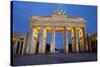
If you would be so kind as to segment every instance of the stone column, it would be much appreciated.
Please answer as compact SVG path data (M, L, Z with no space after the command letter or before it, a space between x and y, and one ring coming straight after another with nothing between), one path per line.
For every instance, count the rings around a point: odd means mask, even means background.
M85 51L85 38L84 31L82 27L80 27L79 35L80 43L80 51L83 52Z
M77 28L75 28L75 32L76 40L76 52L79 52L79 38L78 35L79 37L78 33Z
M46 29L44 27L42 33L43 33L42 36L43 36L42 39L43 37L42 42L43 40L42 45L42 54L45 54L46 50Z
M16 54L17 50L18 41L17 39L14 45L13 43L13 55L16 55L17 53Z
M36 48L37 40L38 33L36 28L33 28L32 32L31 41L30 54L35 54L36 50L35 52Z
M50 53L55 53L55 27L53 25L51 28L51 42L50 49Z
M75 35L75 28L73 27L72 31L71 29L71 33L72 43L72 52L76 52L76 44L75 40L76 42Z
M26 50L26 54L30 54L31 43L31 39L33 31L32 27L31 29L30 27L29 32L27 38L28 38L27 41Z
M39 47L39 52L41 55L42 51L43 46L42 48L43 42L43 26L41 26L40 29L40 36Z
M87 40L88 42L86 32L86 27L83 27L83 32L84 44L84 51L88 52L89 51L88 46L89 48L88 44Z
M68 33L66 27L64 27L64 52L67 53L69 52L68 40L67 33Z

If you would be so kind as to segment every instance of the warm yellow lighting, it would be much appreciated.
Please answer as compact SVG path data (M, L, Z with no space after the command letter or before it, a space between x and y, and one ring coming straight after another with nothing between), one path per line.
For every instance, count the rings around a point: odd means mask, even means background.
M83 33L83 29L81 27L79 30L79 36L80 38L84 36Z
M74 37L74 30L72 28L71 32L71 36Z
M67 31L72 31L73 29L73 27L67 27Z
M41 30L40 29L39 25L38 27L36 27L37 30Z
M44 37L45 39L46 37L47 32L45 28L43 33Z
M13 41L17 40L15 39L17 38L13 37Z
M33 28L34 33L33 31L33 36L36 38L38 38L38 30L35 28Z
M51 31L51 27L46 27L47 32L48 31Z
M58 26L60 27L55 27L55 31L58 32L64 32L64 27ZM74 31L73 27L69 26L71 27L66 27L66 30L70 32L74 32ZM46 29L46 32L51 32L51 27L50 26L47 26L43 28ZM40 30L40 26L38 26L34 29L37 29L38 33ZM80 30L82 28L77 27L77 30Z
M16 38L14 36L12 40L13 46L15 44L16 40Z

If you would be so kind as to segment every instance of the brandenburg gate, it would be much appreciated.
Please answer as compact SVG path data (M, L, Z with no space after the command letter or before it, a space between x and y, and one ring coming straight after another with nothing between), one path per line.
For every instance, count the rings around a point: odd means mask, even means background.
M51 32L51 38L50 49L50 53L55 53L55 32L63 32L63 33L64 39L63 37L64 43L64 52L67 53L69 52L68 39L68 32L72 33L71 34L72 50L72 52L81 52L88 51L85 38L86 36L85 37L86 31L85 32L86 26L86 20L85 22L84 18L78 17L71 17L67 16L66 12L64 11L65 10L61 11L57 9L58 10L54 10L54 13L50 16L32 16L32 17L29 24L29 30L27 46L27 53L31 54L35 54L38 49L38 53L43 54L46 52L46 44L47 32ZM37 43L39 40L39 45L37 50ZM40 35L40 39L38 39L39 37L39 33Z

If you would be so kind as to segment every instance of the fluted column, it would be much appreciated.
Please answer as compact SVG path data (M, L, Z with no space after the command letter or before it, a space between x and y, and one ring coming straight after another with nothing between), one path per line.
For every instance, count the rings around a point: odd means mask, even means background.
M44 42L43 37L44 30L43 32L43 26L40 26L40 35L39 48L39 52L40 54L43 53L44 48L43 50L44 46L42 45L44 45L43 40Z
M50 53L55 53L55 27L53 25L51 28L51 42L50 49Z
M68 40L67 33L68 33L66 27L64 27L64 52L67 53L69 52Z
M36 28L33 28L32 31L31 41L30 54L35 54L36 50L36 46L37 42L38 33Z
M31 29L30 27L29 32L27 38L28 38L27 41L26 50L26 54L30 54L31 46L31 39L33 31L32 27Z
M13 46L13 55L16 55L17 53L16 54L17 50L18 40L16 40L15 44Z
M41 26L40 29L40 37L39 44L39 48L38 53L40 53L41 55L42 51L42 44L43 40L42 42L43 36L43 26Z
M71 29L71 33L72 43L72 52L76 52L76 44L75 40L76 42L75 35L75 28L73 27L72 31Z
M76 43L76 52L79 52L79 38L78 35L79 37L77 29L75 27L75 31Z
M82 27L80 27L79 35L80 45L80 51L83 52L85 51L85 41L84 32Z
M42 42L43 40L42 45L42 53L44 54L46 51L46 29L44 27L42 33L43 33L42 36L43 36L42 39L43 37Z

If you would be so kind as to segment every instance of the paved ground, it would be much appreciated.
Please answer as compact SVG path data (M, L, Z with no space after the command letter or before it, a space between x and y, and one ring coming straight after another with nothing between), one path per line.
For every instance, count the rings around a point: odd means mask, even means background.
M67 54L66 55L64 54L58 54L52 55L54 54L39 55L29 55L21 56L17 56L13 58L13 64L14 66L25 65L36 65L45 64L49 64L62 63L76 62L80 62L89 61L96 61L97 60L97 56L96 53L71 53Z

